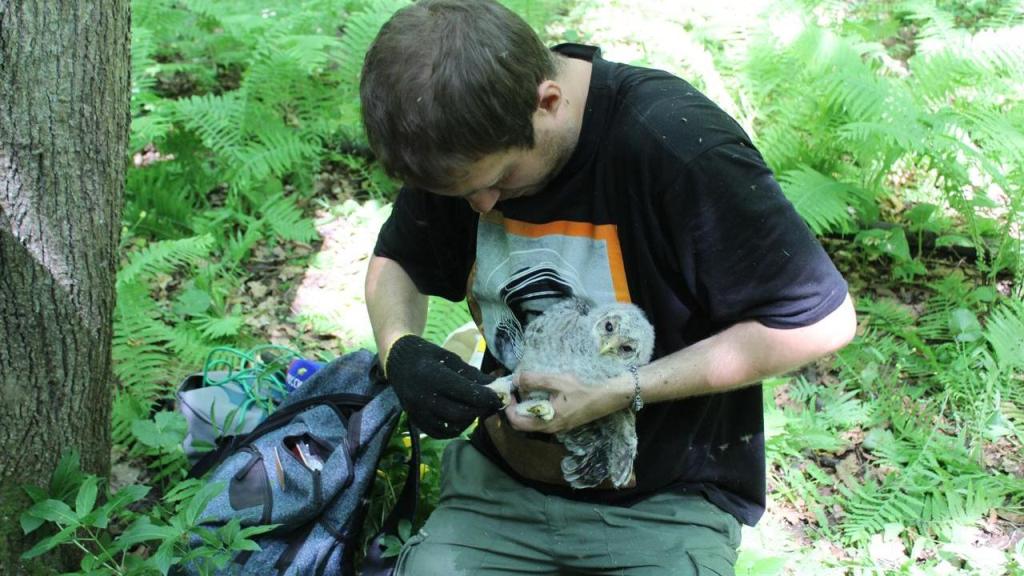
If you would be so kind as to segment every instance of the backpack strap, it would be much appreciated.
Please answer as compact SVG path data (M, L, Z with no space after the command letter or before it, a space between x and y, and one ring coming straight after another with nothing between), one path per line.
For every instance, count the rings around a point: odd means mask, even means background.
M420 465L421 460L419 436L419 431L408 421L411 444L411 454L408 464L408 471L404 486L396 501L394 506L382 525L380 530L371 540L367 548L365 557L362 564L361 576L391 576L398 556L384 558L382 555L385 549L384 538L389 535L396 536L399 530L399 525L402 520L414 521L419 495Z

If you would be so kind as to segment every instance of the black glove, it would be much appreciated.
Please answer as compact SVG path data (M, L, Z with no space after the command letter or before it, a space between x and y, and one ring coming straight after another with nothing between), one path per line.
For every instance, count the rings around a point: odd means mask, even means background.
M502 409L502 402L494 391L483 386L495 380L462 361L456 354L414 335L405 335L393 343L387 359L386 373L388 379L412 423L428 435L435 438L452 438L460 434L478 417L486 417Z

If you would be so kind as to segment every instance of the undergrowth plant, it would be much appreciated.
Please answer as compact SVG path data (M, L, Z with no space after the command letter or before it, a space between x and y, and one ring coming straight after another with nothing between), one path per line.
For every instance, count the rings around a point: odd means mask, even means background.
M252 538L272 530L274 525L241 528L237 519L215 529L197 526L199 516L211 499L226 487L222 484L208 484L195 480L179 483L143 514L134 509L152 490L142 485L130 485L111 492L103 479L82 473L77 454L69 453L63 456L45 489L35 488L28 491L34 503L21 517L21 525L27 534L46 526L52 527L51 534L41 539L24 557L33 558L59 546L76 547L80 559L78 570L64 574L88 576L141 576L168 573L173 565L187 563L201 574L213 574L227 566L235 553L259 549ZM148 546L151 552L145 555L137 553L141 546Z
M864 232L856 239L891 256L897 275L908 279L924 272L924 267L910 259L905 228L922 222L896 222L902 226L875 230L875 223L885 216L887 202L917 202L936 208L927 215L946 219L933 246L975 247L979 267L993 280L999 272L1022 273L1019 225L1024 199L1024 90L1018 80L1024 73L1024 17L1017 2L986 2L991 11L964 21L962 4L912 0L901 2L860 4L813 2L778 3L772 26L757 31L741 63L741 100L751 102L748 112L758 145L777 174L786 193L816 234Z
M1024 308L1019 300L997 297L991 288L974 286L961 275L953 274L929 284L931 295L917 311L893 299L861 298L857 308L867 321L866 332L839 354L838 383L831 386L799 380L785 385L776 380L768 390L786 389L786 400L780 409L771 394L766 401L769 461L775 495L805 507L817 522L809 528L823 538L854 548L865 547L878 535L885 533L901 536L907 549L950 541L958 527L971 526L997 509L1017 514L1024 508L1024 481L1010 473L993 471L984 459L987 446L1003 437L1019 447L1024 439L1024 369L1024 349L1020 337L1024 328ZM977 319L983 314L989 318L985 326Z

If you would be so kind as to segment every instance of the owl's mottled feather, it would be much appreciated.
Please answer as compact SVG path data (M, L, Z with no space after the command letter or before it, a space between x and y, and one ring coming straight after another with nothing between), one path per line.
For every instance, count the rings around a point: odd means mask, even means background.
M629 371L630 367L646 364L653 354L654 336L653 328L639 308L632 304L616 303L596 306L580 299L572 299L554 305L527 326L524 337L524 351L516 371L574 374L584 385L600 385L608 379ZM556 434L556 438L565 445L569 453L561 463L563 477L575 488L594 487L609 479L615 487L622 487L630 481L637 448L634 414L627 408L571 430ZM543 417L550 408L546 393L533 393L516 408L521 413Z

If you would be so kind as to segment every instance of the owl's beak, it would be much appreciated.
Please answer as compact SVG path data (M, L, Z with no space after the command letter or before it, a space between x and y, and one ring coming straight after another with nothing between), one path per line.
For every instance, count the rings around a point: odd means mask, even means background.
M599 351L599 355L608 355L615 354L621 343L621 339L617 336L613 336L604 342Z

